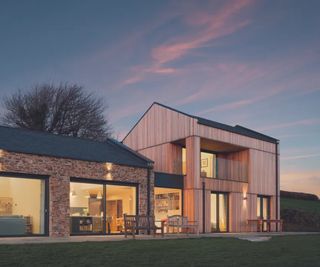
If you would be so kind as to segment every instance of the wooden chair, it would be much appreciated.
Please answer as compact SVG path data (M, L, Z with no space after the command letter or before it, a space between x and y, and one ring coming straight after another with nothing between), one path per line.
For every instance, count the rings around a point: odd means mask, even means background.
M180 233L185 231L188 235L189 233L189 231L192 230L199 234L198 225L199 224L195 221L189 221L187 217L179 215L172 215L174 216L169 216L165 222L164 226L165 225L167 229L167 232L170 232L170 228L174 229L173 230L173 232Z
M155 217L154 216L142 215L130 215L124 214L124 227L125 237L126 239L128 234L131 234L134 239L135 235L141 231L146 231L148 232L152 231L154 236L156 235L158 229L161 231L161 235L163 238L164 234L164 227L162 222L160 227L156 225Z

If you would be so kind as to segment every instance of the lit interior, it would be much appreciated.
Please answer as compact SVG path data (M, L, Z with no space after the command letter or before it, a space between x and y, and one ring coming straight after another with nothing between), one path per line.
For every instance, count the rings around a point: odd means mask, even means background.
M0 235L23 235L44 234L45 216L44 217L45 201L45 181L38 179L29 179L9 177L0 177Z

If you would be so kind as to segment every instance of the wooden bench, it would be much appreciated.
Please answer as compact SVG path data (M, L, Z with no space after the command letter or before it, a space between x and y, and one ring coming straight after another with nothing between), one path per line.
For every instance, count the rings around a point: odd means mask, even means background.
M251 223L258 225L257 226L257 232L263 232L263 226L266 222L267 226L267 230L265 231L270 232L271 230L271 224L274 223L276 225L280 225L280 232L282 232L283 222L283 220L277 219L251 219L247 220L247 225L249 225Z
M163 238L164 234L164 229L163 222L161 222L161 226L158 226L154 223L156 223L155 218L154 216L142 215L130 215L124 214L124 227L125 237L126 239L128 234L131 234L134 239L136 234L141 230L147 231L148 233L152 230L154 237L156 234L158 229L161 231L161 235Z
M189 221L187 217L179 215L172 215L174 216L170 216L164 221L164 225L166 228L168 234L170 231L170 227L173 231L173 233L179 233L184 232L188 234L189 234L190 230L192 230L198 234L199 234L198 223L195 221Z

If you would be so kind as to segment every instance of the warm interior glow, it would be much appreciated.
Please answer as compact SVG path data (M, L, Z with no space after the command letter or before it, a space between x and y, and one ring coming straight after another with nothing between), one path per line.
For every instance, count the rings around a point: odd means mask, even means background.
M185 175L186 175L186 148L182 148L182 174Z
M36 179L29 179L9 177L0 177L0 235L21 235L44 234L44 229L45 215L44 211L45 207L45 184L44 180Z
M71 233L103 233L105 228L107 233L123 233L123 214L125 213L131 215L136 214L136 187L131 186L113 185L108 185L70 182L70 191L73 196L70 200L71 228ZM105 186L106 196L103 195ZM103 225L104 221L105 216L105 226Z
M228 195L224 193L211 193L210 202L210 213L211 231L214 232L224 232L228 231Z
M167 218L168 216L177 215L182 215L182 190L178 189L166 188L155 187L154 192L154 210L156 221L160 221Z
M112 163L106 163L106 169L109 171L113 170L112 169Z
M112 174L111 173L107 173L106 176L107 181L108 180L112 180Z
M203 177L216 178L217 176L216 169L217 171L217 164L216 155L212 153L205 152L201 152L201 177Z

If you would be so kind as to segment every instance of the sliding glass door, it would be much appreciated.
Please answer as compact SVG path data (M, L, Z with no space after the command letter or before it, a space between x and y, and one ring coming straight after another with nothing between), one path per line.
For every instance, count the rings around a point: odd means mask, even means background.
M137 194L138 194L137 185L121 184L113 184L91 181L82 182L78 179L70 183L70 214L71 234L83 235L84 234L113 234L122 233L124 229L123 224L123 214L133 215L137 214L138 201Z
M106 185L106 229L108 234L113 233L124 233L124 227L123 214L133 215L137 214L136 213L136 187L128 186L110 185Z
M211 207L210 211L211 211L210 219L211 223L211 231L214 232L227 232L229 227L228 224L228 216L229 212L228 203L228 194L226 193L214 192L215 193L211 193L210 205Z
M85 183L77 183L70 182L70 205L71 227L71 233L76 233L81 234L89 233L93 234L104 233L103 229L104 207L103 205L104 189L103 185L99 184Z
M265 220L270 218L270 197L266 196L258 196L257 199L257 216L260 220L261 219ZM262 224L263 229L261 230L266 231L267 229L267 224L266 222Z

